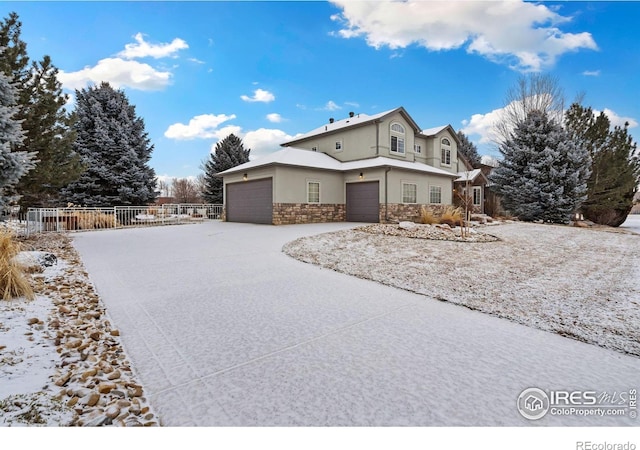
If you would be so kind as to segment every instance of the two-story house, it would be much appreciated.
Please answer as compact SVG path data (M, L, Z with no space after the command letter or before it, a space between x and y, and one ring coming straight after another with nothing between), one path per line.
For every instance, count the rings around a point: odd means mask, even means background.
M225 202L225 221L277 224L342 221L365 222L394 222L404 220L418 220L421 205L428 205L437 210L453 203L454 183L468 168L458 156L459 139L450 125L424 130L420 128L402 106L395 109L372 115L350 113L348 118L340 120L331 119L320 127L282 144L283 149L220 173L223 178Z

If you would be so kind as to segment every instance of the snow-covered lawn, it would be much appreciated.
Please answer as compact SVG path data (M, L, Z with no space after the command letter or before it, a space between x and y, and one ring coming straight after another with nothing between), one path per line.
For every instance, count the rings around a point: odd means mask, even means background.
M408 238L368 233L355 229L302 238L286 245L283 251L297 259L358 277L375 281L474 309L523 324L640 357L640 235L624 230L605 228L586 229L562 226L525 223L510 223L478 228L483 232L500 237L500 242L468 243ZM632 218L629 224L640 223Z

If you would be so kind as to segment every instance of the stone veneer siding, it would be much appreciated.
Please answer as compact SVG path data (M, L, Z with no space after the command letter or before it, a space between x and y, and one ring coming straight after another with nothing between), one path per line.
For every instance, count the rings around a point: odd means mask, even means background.
M333 222L343 222L346 218L346 209L344 204L320 204L298 203L273 203L273 219L272 223L276 225L314 223Z
M419 223L421 214L421 207L424 206L432 210L437 215L442 213L449 205L439 204L430 204L426 205L416 204L393 204L389 203L386 208L387 218L389 220L385 220L385 203L380 203L380 211L379 215L381 223L398 223L404 221L409 221Z

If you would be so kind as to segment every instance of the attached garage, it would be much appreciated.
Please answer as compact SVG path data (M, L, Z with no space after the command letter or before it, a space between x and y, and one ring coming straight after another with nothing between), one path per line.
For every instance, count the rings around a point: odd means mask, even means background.
M351 183L346 183L346 220L350 222L356 222L375 223L379 222L379 181L373 182Z
M226 191L226 220L230 222L237 222L267 224L272 224L273 200L273 187L272 178L266 178L253 181L240 182L227 184L225 187Z

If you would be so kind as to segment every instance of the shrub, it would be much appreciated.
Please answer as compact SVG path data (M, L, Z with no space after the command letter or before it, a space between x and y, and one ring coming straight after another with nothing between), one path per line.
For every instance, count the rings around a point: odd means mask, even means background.
M22 267L14 261L14 257L20 252L20 245L14 239L12 233L6 230L0 230L0 293L3 300L7 300L19 297L24 297L30 300L34 299L35 295L31 286L24 275Z
M420 222L423 224L437 224L439 221L432 210L430 208L423 206L421 206L420 217Z
M460 226L462 223L462 212L460 208L456 208L452 206L447 206L441 215L439 221L442 224L446 224L450 226Z

